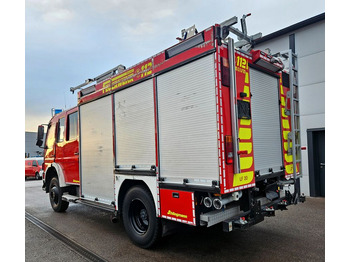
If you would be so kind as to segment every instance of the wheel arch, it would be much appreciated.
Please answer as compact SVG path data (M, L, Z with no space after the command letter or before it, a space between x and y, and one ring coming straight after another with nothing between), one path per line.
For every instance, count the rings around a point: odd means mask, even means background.
M119 189L117 205L118 209L121 214L122 210L122 205L126 194L132 187L137 186L144 186L151 194L151 192L148 186L145 182L141 180L125 179L122 183L120 189Z
M60 187L64 187L68 186L66 185L64 176L63 171L59 164L55 163L52 163L45 173L45 190L47 194L49 191L49 187L51 179L56 176L56 178L57 176L59 181Z
M133 179L128 176L123 175L119 175L116 180L115 189L117 209L120 214L122 211L122 206L125 196L129 189L133 187L134 186L143 186L148 190L152 197L156 211L156 216L159 217L160 213L159 208L158 189L157 184L156 177L147 176L133 176Z

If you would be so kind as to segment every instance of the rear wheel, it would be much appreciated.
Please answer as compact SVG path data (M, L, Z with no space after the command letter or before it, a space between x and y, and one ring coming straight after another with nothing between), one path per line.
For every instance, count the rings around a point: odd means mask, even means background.
M145 187L139 186L135 186L128 191L126 195L124 200L122 214L123 212L123 222L127 233L131 240L137 245L143 248L149 248L155 245L157 241L161 236L161 223L160 219L156 217L156 212L152 196L149 191Z
M54 211L59 212L63 212L68 208L69 204L69 202L63 201L62 198L62 192L63 194L62 188L60 188L58 179L57 177L53 177L50 182L49 189L49 197L51 205Z

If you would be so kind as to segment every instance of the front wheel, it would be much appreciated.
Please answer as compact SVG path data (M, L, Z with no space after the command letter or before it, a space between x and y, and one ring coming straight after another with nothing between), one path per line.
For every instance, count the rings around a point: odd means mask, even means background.
M161 223L160 219L156 217L156 212L152 196L150 192L145 187L139 186L135 186L128 191L125 197L122 210L123 220L124 226L128 235L133 242L140 247L145 248L149 248L155 245L157 241L161 236Z
M61 187L59 186L59 182L57 177L53 177L50 182L49 191L49 197L51 205L54 211L59 212L63 212L68 208L69 204L70 203L63 200L62 199L62 192L63 194Z

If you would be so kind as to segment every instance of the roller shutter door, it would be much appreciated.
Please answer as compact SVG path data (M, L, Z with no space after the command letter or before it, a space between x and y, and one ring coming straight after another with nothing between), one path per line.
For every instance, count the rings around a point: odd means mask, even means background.
M110 205L113 200L114 202L114 172L113 149L112 105L111 95L80 106L80 116L79 120L80 124L80 163L81 189L85 199L93 200L98 197L99 202Z
M130 170L132 166L138 170L150 170L151 166L156 165L155 154L155 121L153 89L153 81L152 79L115 93L115 121L116 143L116 163L119 168Z
M212 54L166 73L157 77L159 133L160 175L166 182L183 183L183 179L187 179L191 183L212 186L212 180L219 180L217 129L215 84L214 63L214 58Z
M261 175L269 173L269 169L272 168L274 172L281 170L281 166L283 165L282 158L281 135L279 98L278 89L278 79L260 71L251 68L250 72L252 100L251 99L252 119L253 137L255 170L259 170Z

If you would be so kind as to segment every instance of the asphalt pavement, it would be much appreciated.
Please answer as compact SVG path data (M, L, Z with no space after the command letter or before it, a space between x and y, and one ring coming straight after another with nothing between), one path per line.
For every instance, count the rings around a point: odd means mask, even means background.
M110 222L110 213L79 204L71 204L65 213L56 213L51 208L47 194L41 190L41 181L34 181L30 180L25 182L25 210L29 213L87 249L108 261L226 261L325 261L325 198L307 198L306 202L293 206L288 207L288 211L276 211L276 216L267 218L262 222L248 229L229 233L224 233L219 225L209 228L196 228L184 225L178 228L176 232L163 238L156 248L151 250L146 250L139 248L132 244L126 234L121 221L115 224ZM45 231L26 220L25 225L25 240L26 248L25 253L26 261L86 261L86 259Z

